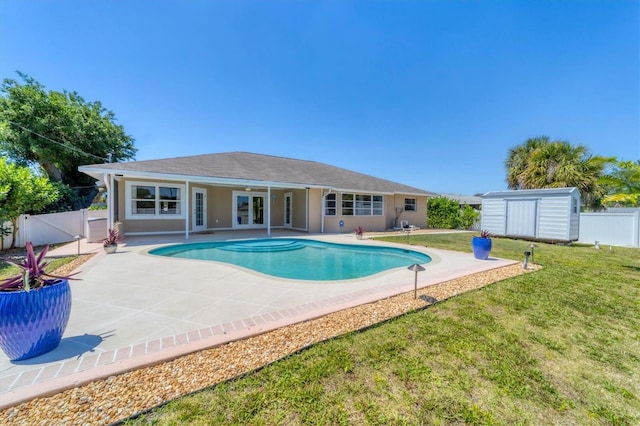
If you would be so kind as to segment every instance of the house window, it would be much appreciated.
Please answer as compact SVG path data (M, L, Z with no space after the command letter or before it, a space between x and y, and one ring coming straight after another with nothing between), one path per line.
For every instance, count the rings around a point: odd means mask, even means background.
M335 192L330 194L325 195L325 215L328 216L335 216L337 212L337 205L336 196Z
M405 198L404 201L404 210L407 211L416 211L416 199L414 198Z
M373 198L372 205L372 215L375 216L382 216L383 214L383 196L379 195L375 195L371 197Z
M351 216L354 214L354 209L353 211L354 203L354 195L352 194L342 194L342 215Z
M379 216L383 215L383 196L379 195L361 194L342 194L342 214L345 215L370 216Z
M134 182L127 182L126 187L126 197L129 201L127 205L126 214L128 219L144 218L155 219L168 218L172 219L179 218L184 218L182 193L184 193L184 185L179 185L152 183L139 184Z

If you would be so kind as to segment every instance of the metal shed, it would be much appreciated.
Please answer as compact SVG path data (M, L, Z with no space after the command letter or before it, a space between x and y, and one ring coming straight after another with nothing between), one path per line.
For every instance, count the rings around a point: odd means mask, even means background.
M482 196L482 207L481 228L488 230L492 235L561 242L575 241L579 240L580 202L580 194L577 188L555 188L488 192Z

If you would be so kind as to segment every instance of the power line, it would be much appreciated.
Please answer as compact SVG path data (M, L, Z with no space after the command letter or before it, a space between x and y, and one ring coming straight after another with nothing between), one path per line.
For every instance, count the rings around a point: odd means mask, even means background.
M50 142L54 143L63 147L82 154L84 155L93 157L106 162L111 162L109 158L104 158L84 151L72 145L68 145L52 139L39 133L25 127L17 123L10 121L7 122L18 127L24 130L40 137ZM111 154L108 155L111 157Z

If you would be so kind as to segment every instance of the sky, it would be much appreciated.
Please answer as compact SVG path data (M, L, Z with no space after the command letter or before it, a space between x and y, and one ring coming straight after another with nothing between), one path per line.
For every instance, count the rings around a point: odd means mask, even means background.
M385 0L274 1L10 0L0 0L0 79L17 78L16 70L32 76L49 90L78 92L86 101L100 101L135 140L138 160L222 152L243 151L322 162L434 192L469 195L506 189L504 164L509 149L533 137L544 136L587 146L592 154L640 160L640 2L636 0L528 1Z

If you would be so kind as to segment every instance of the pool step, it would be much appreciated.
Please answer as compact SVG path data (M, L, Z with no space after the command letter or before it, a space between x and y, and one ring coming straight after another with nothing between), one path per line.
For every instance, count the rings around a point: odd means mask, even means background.
M253 243L233 244L217 247L219 250L239 252L280 252L297 250L305 248L303 247L305 246L297 242L277 243L270 242L266 243Z

